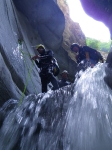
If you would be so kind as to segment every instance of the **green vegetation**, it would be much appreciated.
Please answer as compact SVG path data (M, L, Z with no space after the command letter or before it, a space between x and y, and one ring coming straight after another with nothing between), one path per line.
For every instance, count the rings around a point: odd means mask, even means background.
M108 42L102 42L98 40L87 37L86 38L86 42L87 46L89 46L95 49L105 52L109 52L110 50L111 40Z

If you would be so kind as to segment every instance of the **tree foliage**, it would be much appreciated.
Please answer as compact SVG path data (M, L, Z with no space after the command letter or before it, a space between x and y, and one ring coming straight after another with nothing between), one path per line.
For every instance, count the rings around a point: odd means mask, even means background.
M86 37L86 42L87 46L91 46L89 47L102 51L107 52L111 51L110 50L111 41L107 42L103 42L92 38Z

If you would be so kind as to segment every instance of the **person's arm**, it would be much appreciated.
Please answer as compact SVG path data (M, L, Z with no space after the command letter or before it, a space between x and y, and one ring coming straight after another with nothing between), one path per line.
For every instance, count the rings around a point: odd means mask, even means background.
M96 53L98 52L94 49L88 46L84 46L84 49L87 62L88 60L89 62L91 58L90 57L90 53L93 54L91 53ZM95 67L94 66L94 63L91 63L91 68Z
M84 59L89 60L90 58L90 57L89 53L94 50L92 49L91 48L87 46L83 46L83 51L85 52L85 56L86 58Z
M90 59L89 52L85 52L86 58L86 60L89 60Z
M91 56L94 55L95 57L95 54L97 58L97 53L98 51L88 46L84 46L83 48L85 52L86 60L92 59L91 58Z
M38 55L34 56L30 59L35 60L40 58L40 56Z
M38 68L41 68L41 64L39 60L39 63L36 59L35 62Z
M42 67L41 66L40 60L39 62L35 59L39 59L41 57L38 55L34 56L30 59L34 60L38 68Z
M99 60L102 64L104 61L103 57L100 52L96 52L98 53Z
M81 61L78 55L75 56L76 60L76 62L78 65Z
M102 58L98 60L102 63L104 63L104 60L102 56Z

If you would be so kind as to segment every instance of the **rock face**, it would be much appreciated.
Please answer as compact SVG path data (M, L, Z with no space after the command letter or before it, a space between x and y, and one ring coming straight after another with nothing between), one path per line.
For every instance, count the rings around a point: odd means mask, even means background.
M44 42L45 45L53 49L55 48L55 49L59 48L60 45L62 41L62 36L65 25L65 19L63 14L56 3L52 0L33 0L28 2L27 0L13 0L14 2L14 3L18 9L20 11L25 15L33 27L38 31L41 38Z
M30 94L37 94L41 92L41 85L40 78L38 74L38 68L30 58L36 54L35 48L31 47L41 43L45 45L47 49L51 49L54 51L56 59L57 59L61 70L66 69L69 71L69 76L72 81L74 80L74 76L76 72L76 64L73 58L71 59L69 52L69 48L70 43L66 46L67 41L66 38L63 38L67 32L66 18L62 11L58 6L57 1L49 0L34 0L30 1L22 0L16 0L10 1L4 0L0 2L0 16L1 20L0 25L0 79L0 107L6 101L11 98L16 99L21 101L24 96ZM75 36L76 30L76 26L79 31L80 29L77 23L75 27L71 27L69 34L74 31L74 35L72 36L69 35L69 42L80 42L77 38L79 35ZM18 45L18 39L22 39L22 45ZM86 40L84 39L82 43L81 44ZM82 36L82 40L83 38L85 36ZM78 33L80 34L80 30ZM70 29L70 23L69 26ZM82 30L81 33L82 35Z
M69 15L69 9L67 3L63 0L58 0L57 2L65 17L65 29L63 33L63 45L64 49L68 51L69 52L70 47L72 43L76 42L80 44L84 45L86 44L85 37L84 33L83 33L79 24L80 23L74 22L72 21Z
M60 48L60 51L58 51L59 54L63 59L63 62L62 59L58 61L60 62L61 66L62 65L61 69L64 70L62 69L66 69L68 70L70 79L74 79L75 78L71 75L74 75L76 72L76 68L75 57L73 53L71 53L70 48L71 44L74 43L78 43L82 45L85 45L86 43L85 36L82 31L78 23L72 21L69 15L69 9L67 4L65 0L57 0L57 2L64 15L65 19L65 28L63 34L63 39L62 44ZM66 52L66 56L65 54Z
M35 93L37 94L41 92L41 86L40 79L38 73L38 69L34 63L32 62L30 58L35 55L36 51L31 47L40 43L45 45L47 49L51 49L55 52L55 56L58 61L61 71L64 69L68 70L70 79L73 81L74 80L74 76L76 72L76 65L74 55L70 52L69 48L72 42L77 42L82 45L85 45L85 37L80 28L79 24L72 21L69 16L69 11L68 7L65 2L66 1L60 0L48 0L34 0L30 1L24 0L19 0L7 1L5 0L0 2L0 6L1 10L0 16L1 20L0 25L0 62L1 60L0 69L1 74L0 79L0 107L3 103L3 102L11 98L21 100L22 97L30 93ZM110 31L112 31L111 19L112 9L112 5L111 1L105 1L81 0L83 6L87 13L96 19L102 21L109 27ZM23 44L21 48L18 44L18 39L23 39Z
M76 42L82 45L85 45L85 37L78 23L73 22L70 18L69 15L69 10L67 5L64 0L59 1L59 0L57 2L52 0L41 0L43 1L38 0L34 0L31 2L27 2L27 0L13 0L15 4L19 11L20 11L26 16L30 23L38 32L40 37L46 46L51 49L56 53L55 55L60 65L61 71L64 69L68 70L70 75L70 79L72 80L74 79L74 75L76 71L76 66L74 54L70 52L70 45L74 42ZM74 73L73 71L74 69Z
M103 22L104 23L106 24L109 29L111 34L111 40L112 38L112 1L110 0L99 0L101 1L95 0L80 0L84 9L88 15L89 15L95 19Z
M17 99L20 100L22 95L32 93L38 93L41 91L40 82L39 76L35 66L31 60L29 54L35 55L34 54L34 52L31 46L37 39L38 35L36 31L33 30L29 24L29 23L23 16L18 14L16 10L12 1L8 1L4 0L5 1L0 1L0 9L1 11L0 16L1 20L0 25L0 107L3 103L3 102L11 98ZM23 44L23 48L21 49L18 44L18 40L19 38L23 38L24 40Z

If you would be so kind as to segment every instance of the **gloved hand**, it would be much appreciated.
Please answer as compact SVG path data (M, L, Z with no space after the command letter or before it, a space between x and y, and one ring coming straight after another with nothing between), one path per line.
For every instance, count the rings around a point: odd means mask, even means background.
M30 59L35 60L40 58L39 55L35 55L37 56L34 56Z

